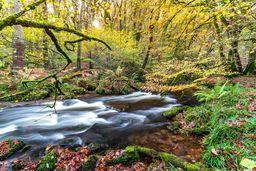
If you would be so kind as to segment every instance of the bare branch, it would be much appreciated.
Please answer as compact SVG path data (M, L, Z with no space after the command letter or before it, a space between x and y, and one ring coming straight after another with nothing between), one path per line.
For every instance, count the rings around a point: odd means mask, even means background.
M70 51L74 51L74 45L75 43L79 43L79 42L87 40L88 39L82 38L79 39L70 41L65 41L64 45L66 49ZM72 46L72 49L67 46L70 45Z
M66 53L66 52L62 50L61 46L59 44L57 39L53 33L47 28L46 27L45 31L49 37L50 37L54 44L56 48L65 58L67 62L67 65L63 68L65 69L71 62L72 64L72 61Z

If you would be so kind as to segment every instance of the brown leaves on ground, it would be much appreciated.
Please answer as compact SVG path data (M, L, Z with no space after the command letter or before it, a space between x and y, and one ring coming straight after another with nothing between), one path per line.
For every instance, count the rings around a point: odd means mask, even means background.
M121 156L124 151L122 150L111 150L104 156L99 160L96 168L95 171L128 171L145 171L147 170L147 166L146 164L141 162L137 162L130 166L125 166L122 164L118 164L111 166L107 165L107 161L108 161L117 157Z
M231 126L235 126L239 128L245 125L246 123L247 122L243 119L238 119L234 121L230 121L227 123L229 127L230 126L231 128Z
M22 166L24 167L20 170L25 171L34 171L36 170L39 163L38 162L34 162L30 160L26 159L28 160L16 160L12 162L12 165L17 165Z
M243 86L246 87L250 88L251 87L256 87L256 77L254 76L249 77L251 76L241 76L239 77L233 78L232 81L234 83L238 83Z
M256 114L256 99L250 98L249 101L250 103L248 109L249 112L254 113Z
M236 109L241 110L246 110L250 112L251 113L256 114L256 99L252 98L250 98L248 99L249 105L247 106L245 106L240 103L237 103L236 105Z
M10 150L9 144L8 141L4 141L0 143L0 155L4 155L8 153Z
M12 151L12 146L17 145L21 142L17 140L8 140L6 141L0 142L0 156L6 155L6 154L10 152L11 149ZM12 144L10 144L11 141Z
M72 151L68 149L60 148L59 147L55 149L56 153L57 153L58 157L56 165L56 170L60 170L75 171L79 169L83 163L87 161L88 156L90 155L90 151L89 148L85 147L80 148L78 151Z

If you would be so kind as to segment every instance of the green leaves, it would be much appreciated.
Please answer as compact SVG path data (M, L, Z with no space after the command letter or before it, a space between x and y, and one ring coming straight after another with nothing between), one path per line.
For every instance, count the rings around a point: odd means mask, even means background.
M223 85L221 87L217 85L213 89L205 91L206 90L196 92L195 95L201 103L202 102L207 102L211 101L215 99L219 99L223 97L229 93L231 91L227 86L228 81Z

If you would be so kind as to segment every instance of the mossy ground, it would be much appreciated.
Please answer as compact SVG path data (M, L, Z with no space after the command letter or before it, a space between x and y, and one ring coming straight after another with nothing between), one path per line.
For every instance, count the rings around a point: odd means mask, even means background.
M186 106L175 106L170 109L164 112L163 115L168 118L172 118L179 114L179 112L180 112L186 109L188 107Z
M108 162L109 165L122 164L126 166L131 166L133 163L144 160L149 162L149 163L153 161L159 160L165 163L165 169L174 169L180 168L184 170L193 171L207 170L208 169L201 164L192 164L183 160L176 156L172 154L162 152L158 152L152 149L138 146L129 146L125 148L125 149L121 156L120 156L109 161ZM148 169L152 169L150 167L153 165L149 165Z
M256 88L245 88L237 84L236 85L229 84L217 85L211 89L205 89L197 93L196 94L198 99L202 102L200 106L190 107L180 116L175 118L182 123L181 130L190 133L205 135L203 143L205 148L203 155L203 160L206 165L211 168L217 168L223 170L240 170L244 169L240 164L241 160L245 158L250 159L255 161L256 151L256 118L256 95L248 92L256 92Z
M77 170L82 171L105 170L125 170L129 171L138 170L157 170L161 171L170 170L178 170L178 168L183 170L194 171L198 171L203 170L200 168L206 168L203 166L198 164L192 164L183 160L176 156L168 153L158 152L152 149L139 146L129 146L122 150L108 150L103 154L91 154L87 147L83 147L74 151L69 149L57 147L54 148L37 162L25 161L20 159L12 162L12 169L16 171L25 170L43 171L64 170Z

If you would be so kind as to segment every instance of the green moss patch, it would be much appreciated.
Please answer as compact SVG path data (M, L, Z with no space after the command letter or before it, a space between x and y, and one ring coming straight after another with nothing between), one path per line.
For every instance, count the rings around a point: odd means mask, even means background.
M57 154L53 151L49 153L44 156L40 162L38 166L37 171L53 171L55 169L57 161Z
M168 118L172 118L176 116L180 112L186 109L188 107L184 106L175 106L170 109L164 112L163 115Z
M146 161L150 163L147 164L153 163L150 161L159 160L165 162L166 166L170 166L171 165L175 167L176 168L181 168L185 170L192 171L208 170L202 165L198 164L192 164L183 160L176 156L172 154L160 152L155 151L155 150L143 147L137 146L127 146L121 156L115 158L107 162L110 165L121 164L119 163L126 165L124 166L129 166L139 161L143 161L146 157ZM151 160L147 159L151 157Z
M92 156L89 156L87 161L81 166L81 171L91 171L95 169L98 159L99 158L95 155L90 155Z

